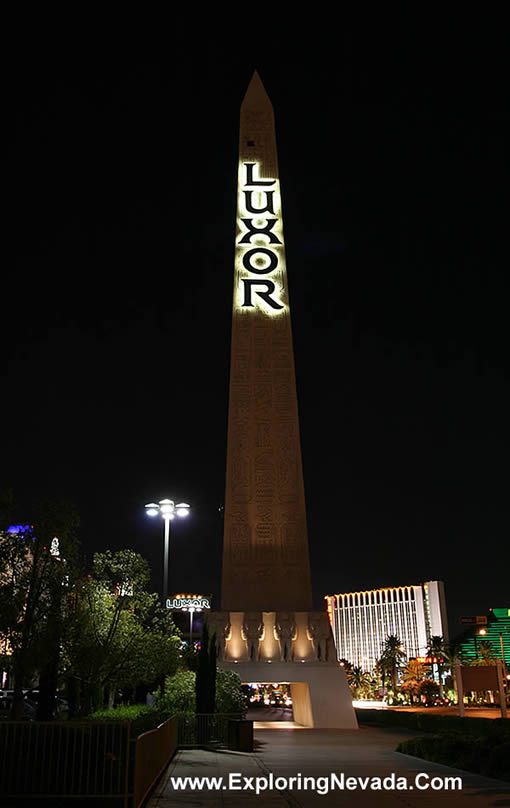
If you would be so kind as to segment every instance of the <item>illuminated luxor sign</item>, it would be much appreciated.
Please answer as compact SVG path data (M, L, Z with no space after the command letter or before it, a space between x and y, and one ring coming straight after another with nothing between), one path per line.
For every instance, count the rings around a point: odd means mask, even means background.
M191 608L196 609L210 609L210 602L208 598L197 596L192 597L181 597L167 598L166 603L166 608L178 610L178 609L187 610Z
M237 296L237 307L245 309L262 308L267 314L277 314L284 310L286 306L281 302L282 292L280 280L284 265L283 234L281 216L281 201L279 189L279 181L275 179L260 179L259 163L244 162L240 164L238 184L238 234L236 246L236 272L238 281Z

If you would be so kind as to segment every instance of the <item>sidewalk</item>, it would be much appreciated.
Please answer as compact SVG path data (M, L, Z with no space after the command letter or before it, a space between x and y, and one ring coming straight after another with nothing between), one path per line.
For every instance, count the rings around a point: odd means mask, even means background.
M399 712L418 712L433 715L442 715L458 717L458 706L446 707L437 707L407 706L395 708L389 707L388 710L395 709ZM497 719L501 718L501 713L500 708L465 707L465 717L471 717Z
M148 803L148 808L248 808L337 808L363 808L367 806L383 808L437 808L462 806L481 808L510 806L510 783L481 777L397 753L393 750L400 741L418 734L400 729L380 729L363 727L356 731L344 730L274 729L256 730L255 735L255 752L248 754L225 751L179 750ZM336 789L324 794L303 787L305 777L328 777L317 785L326 788L332 771L340 778L342 773L347 777L369 778L394 776L407 778L408 790L342 790ZM288 778L281 785L294 776L293 788L266 790L258 794L253 790L235 790L229 787L229 773L237 773L254 778L251 785L255 786L257 777L261 786L270 781L270 776ZM223 777L224 781L219 790L174 790L170 777ZM420 785L429 785L433 778L458 777L462 778L462 790L418 790L414 783L416 773L422 773ZM239 776L239 786L244 783Z

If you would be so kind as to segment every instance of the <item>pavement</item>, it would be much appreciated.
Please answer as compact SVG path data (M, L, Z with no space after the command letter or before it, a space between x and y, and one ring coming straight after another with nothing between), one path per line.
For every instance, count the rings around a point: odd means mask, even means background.
M254 727L257 723L264 722L270 722L272 727L275 722L284 723L289 723L293 726L299 727L300 725L294 723L293 718L293 713L292 708L270 707L265 707L251 708L247 711L246 718L254 721Z
M395 752L398 743L419 733L399 728L384 728L362 727L358 730L323 730L286 728L280 725L278 729L256 729L255 734L255 748L253 753L238 753L225 750L179 750L167 769L146 808L251 808L363 808L367 806L382 808L481 808L510 806L510 783L483 777ZM219 778L216 789L207 788L202 780L202 790L192 789L189 782L184 790L177 789L172 777ZM451 790L456 782L445 778L455 778L462 790ZM360 779L347 782L348 777ZM406 790L397 788L406 784Z
M401 712L416 712L441 715L459 716L457 705L449 707L442 706L436 707L411 706L403 707L388 707L388 709L395 709ZM473 717L495 719L501 718L501 711L499 707L465 707L464 712L465 717Z

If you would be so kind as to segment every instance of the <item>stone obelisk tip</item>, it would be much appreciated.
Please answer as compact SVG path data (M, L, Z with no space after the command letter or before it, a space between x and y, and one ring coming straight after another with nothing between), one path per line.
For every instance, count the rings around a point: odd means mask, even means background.
M242 110L250 109L259 110L268 108L272 110L272 104L257 71L255 71L248 87L241 106Z

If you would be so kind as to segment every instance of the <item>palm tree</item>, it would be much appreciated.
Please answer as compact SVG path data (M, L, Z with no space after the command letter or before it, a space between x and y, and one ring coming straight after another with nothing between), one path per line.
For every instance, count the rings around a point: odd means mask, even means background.
M457 660L462 662L461 658L462 646L455 643L443 643L443 656L445 669L450 669L453 688L457 695L456 668Z
M414 659L409 661L402 671L402 680L405 681L414 680L418 682L423 681L426 677L426 671L425 667L422 663Z
M478 657L474 660L472 664L481 666L488 665L496 665L496 654L492 645L490 641L482 640L478 645Z
M372 677L358 666L354 666L347 674L348 681L351 692L352 698L366 698L371 696L374 689L374 686L372 682Z
M381 662L380 657L375 663L373 674L377 683L383 688L385 687L385 678L386 672Z
M380 666L389 673L391 677L393 694L395 695L397 690L397 684L398 670L400 666L406 659L406 655L403 649L401 640L395 635L388 635L384 643L380 659Z
M348 675L348 679L349 683L354 687L359 687L363 680L364 673L362 669L357 666L353 666L347 675Z
M435 635L430 637L429 644L426 655L437 658L437 664L439 683L439 692L441 700L443 699L443 684L442 675L445 668L444 660L448 658L449 654L449 650L442 636ZM442 658L443 662L440 661Z
M424 665L416 660L410 660L407 665L403 668L401 680L403 689L409 693L411 704L413 704L413 696L418 696L420 692L420 686L426 677L426 671Z
M343 658L339 660L339 664L343 667L346 673L347 678L349 679L350 672L352 671L353 667L352 663L347 660L347 659Z

